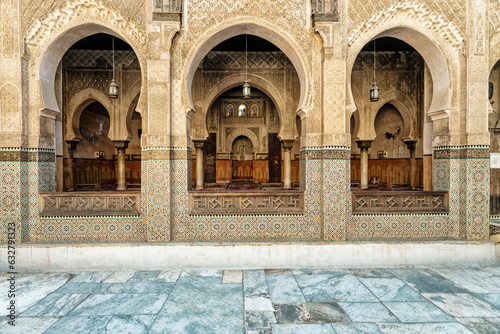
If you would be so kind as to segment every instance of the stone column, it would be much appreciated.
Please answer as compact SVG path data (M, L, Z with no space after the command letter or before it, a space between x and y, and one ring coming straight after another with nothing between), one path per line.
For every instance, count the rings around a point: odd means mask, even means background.
M126 190L126 176L125 157L125 153L126 149L128 146L129 141L113 141L114 145L117 150L118 161L117 174L117 190Z
M415 153L417 140L406 140L404 141L408 148L410 152L410 185L413 189L414 188L416 184L416 162Z
M200 141L196 140L198 141L193 141L196 149L196 185L195 190L203 190L204 188L204 170L203 166L204 160L204 156L203 151L204 141Z
M78 139L75 139L71 140L66 140L67 145L68 157L69 177L68 184L69 182L67 189L71 189L75 187L74 178L74 152L76 148L77 144L81 141Z
M284 140L283 139L282 144L284 151L284 155L283 159L284 161L284 165L283 172L284 170L284 175L283 179L284 179L283 189L292 189L291 184L291 150L293 146L294 141L290 140Z
M356 142L361 151L360 164L361 176L361 180L360 189L367 189L368 187L368 150L371 146L372 140L358 140Z

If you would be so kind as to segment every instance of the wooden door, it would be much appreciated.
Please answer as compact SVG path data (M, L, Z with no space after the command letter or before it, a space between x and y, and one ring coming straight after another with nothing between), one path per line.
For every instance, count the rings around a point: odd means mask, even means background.
M216 133L210 133L208 139L206 140L203 148L204 152L204 156L205 178L205 182L210 183L215 183L216 181Z
M269 133L268 136L269 161L269 174L270 182L281 182L281 143L278 138L277 133Z

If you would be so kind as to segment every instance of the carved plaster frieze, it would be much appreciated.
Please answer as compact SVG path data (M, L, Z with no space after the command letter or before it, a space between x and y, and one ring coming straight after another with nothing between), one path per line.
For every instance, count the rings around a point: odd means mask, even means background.
M401 0L396 3L389 6L385 6L383 10L372 13L370 17L363 21L352 29L348 35L348 44L352 45L364 35L376 30L386 22L394 20L399 14L402 18L401 22L409 23L410 22L419 22L423 26L450 42L456 49L462 46L464 38L461 32L454 23L438 12L433 11L429 6L417 1L405 1Z
M58 31L70 25L71 21L78 19L83 19L82 24L86 22L93 21L102 22L104 26L112 27L116 27L125 32L139 45L144 45L146 40L144 33L145 28L138 25L145 25L139 20L133 20L123 16L121 11L118 7L113 8L112 4L106 4L102 1L98 0L77 0L73 1L67 1L41 16L33 20L27 29L26 34L27 43L31 45L45 45L45 42ZM35 4L25 4L29 6L40 6L40 1Z

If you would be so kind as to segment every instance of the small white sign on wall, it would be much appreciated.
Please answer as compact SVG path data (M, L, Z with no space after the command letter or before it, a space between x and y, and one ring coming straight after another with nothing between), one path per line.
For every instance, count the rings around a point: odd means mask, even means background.
M500 169L500 153L490 153L490 168L495 169Z

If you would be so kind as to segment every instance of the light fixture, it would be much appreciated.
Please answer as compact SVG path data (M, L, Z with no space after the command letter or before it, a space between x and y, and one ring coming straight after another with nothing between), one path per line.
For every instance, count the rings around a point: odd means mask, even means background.
M248 83L248 70L247 51L247 35L245 35L246 40L245 41L245 65L246 77L244 85L242 86L243 90L243 98L245 99L249 99L251 96L251 88L249 84Z
M113 78L109 86L109 97L113 99L119 98L118 97L119 88L118 85L116 84L115 77L115 66L114 47L114 37L113 35L112 42L112 47L113 67Z
M379 99L379 89L376 83L375 76L376 56L376 52L375 45L376 41L374 39L374 47L373 60L374 58L373 67L373 76L374 78L372 87L370 90L370 101L373 102L377 102Z

